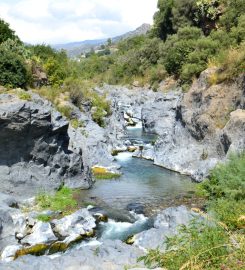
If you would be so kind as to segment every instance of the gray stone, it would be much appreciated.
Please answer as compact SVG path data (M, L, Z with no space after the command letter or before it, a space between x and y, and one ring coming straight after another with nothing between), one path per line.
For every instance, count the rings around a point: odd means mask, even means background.
M57 239L53 232L49 223L45 223L40 221L36 223L32 230L30 235L28 235L21 240L21 243L24 244L32 245L41 244L48 244L53 242L57 240Z
M54 227L53 230L61 236L63 237L67 237L75 235L79 236L80 235L86 235L87 233L91 233L96 226L95 219L89 212L87 209L81 209L74 213L59 220L53 220L52 223Z
M196 219L200 221L201 217L195 213L189 210L184 206L174 207L168 208L162 211L155 219L154 224L154 228L147 230L135 235L134 240L134 246L146 249L153 249L160 248L163 252L166 248L166 241L167 237L175 235L178 231L178 227L181 225L187 225L191 220Z
M137 261L138 257L142 256L144 253L143 251L135 247L127 245L118 240L114 241L109 240L98 246L86 246L82 247L78 250L72 250L60 256L52 258L48 256L37 257L31 256L27 256L21 257L14 261L7 264L5 263L0 263L0 269L3 270L31 270L35 269L39 270L46 268L50 270L75 270L79 269L84 270L121 270L128 266L134 266L143 267L143 263L138 263Z
M13 192L20 197L35 195L36 192L41 189L55 189L65 182L68 186L72 186L88 188L91 184L91 175L83 163L82 156L67 148L69 144L68 129L68 122L63 119L53 108L50 103L33 94L32 101L21 100L13 95L5 94L0 94L0 172L1 182L0 191L9 192Z
M8 246L2 251L1 256L1 260L5 262L9 262L14 260L15 255L18 250L20 250L21 246L22 245L11 245L13 246Z

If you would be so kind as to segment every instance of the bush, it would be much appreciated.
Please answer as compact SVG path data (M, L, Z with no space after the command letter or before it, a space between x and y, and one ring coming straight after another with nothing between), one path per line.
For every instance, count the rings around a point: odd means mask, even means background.
M225 164L221 164L211 171L209 179L205 181L201 184L201 188L206 196L210 199L223 198L234 200L241 200L245 198L245 153L242 153L238 155L231 155L229 162Z
M27 83L28 79L28 74L26 65L23 58L9 50L3 49L0 45L0 71L1 69L0 76L0 84L5 86L16 87L25 87Z
M151 250L147 255L140 258L144 262L147 267L164 267L170 270L180 270L178 269L187 270L191 269L214 270L221 269L222 265L228 263L229 259L229 256L233 256L232 260L236 261L235 257L239 259L243 251L231 245L229 235L225 230L219 227L210 226L206 223L202 224L193 222L188 226L183 226L177 235L168 239L167 242L167 250L164 254L157 250ZM239 260L237 260L236 265L238 266Z
M220 221L226 225L230 230L239 229L245 229L245 215L244 217L245 211L245 204L244 200L240 200L238 201L221 198L210 202L208 205L208 209L210 213L214 216L214 218Z
M10 30L9 24L4 21L5 20L0 19L0 45L3 42L7 41L8 39L15 40L19 42L20 42L19 38L15 35L15 33L11 28Z
M226 49L228 50L223 50L215 57L210 61L210 65L212 65L220 67L220 71L217 72L217 80L219 83L227 80L231 81L238 76L244 73L245 59L245 43L244 41L241 45L236 48Z

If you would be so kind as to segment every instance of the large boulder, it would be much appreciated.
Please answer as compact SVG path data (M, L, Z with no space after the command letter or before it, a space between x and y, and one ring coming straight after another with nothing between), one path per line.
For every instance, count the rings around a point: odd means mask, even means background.
M168 208L159 213L155 219L154 223L154 227L146 231L144 231L134 236L134 246L136 246L145 249L154 249L158 248L163 251L166 249L166 238L175 235L178 231L178 227L181 225L187 225L191 220L196 219L200 219L201 217L192 211L188 210L185 206L180 206L178 207L174 207Z
M83 163L83 157L69 149L68 123L58 112L54 110L50 103L33 94L31 95L32 100L22 100L12 94L0 94L0 172L1 182L0 191L15 193L19 196L31 196L41 189L48 190L57 188L62 184L72 187L90 188L91 183L91 175L89 170Z

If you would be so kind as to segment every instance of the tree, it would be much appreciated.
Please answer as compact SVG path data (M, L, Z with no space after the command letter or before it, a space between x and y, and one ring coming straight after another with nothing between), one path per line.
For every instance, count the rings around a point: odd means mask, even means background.
M9 24L4 21L5 20L0 19L0 44L8 40L9 39L14 40L18 40L16 41L20 42L19 38L15 35L15 33L9 26Z
M28 74L26 66L23 58L17 54L11 51L5 49L0 46L0 71L1 69L0 76L0 84L2 85L14 87L25 87L26 84L28 80Z
M109 38L107 40L107 45L109 48L112 44L112 40L113 39Z
M216 23L222 13L222 9L220 5L221 0L200 0L196 1L196 8L197 6L196 16L195 20L197 24L197 26L201 27L205 35L209 35L212 30L216 28Z
M166 40L167 36L173 34L174 32L172 22L172 16L173 18L172 9L174 4L174 0L158 0L158 8L159 10L155 13L154 18L154 26L152 30L153 37L154 36L158 37L164 40Z

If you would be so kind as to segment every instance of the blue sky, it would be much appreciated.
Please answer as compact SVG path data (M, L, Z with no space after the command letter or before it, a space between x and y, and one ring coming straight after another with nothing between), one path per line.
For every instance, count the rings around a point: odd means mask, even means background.
M89 39L97 39L111 37L121 34L134 29L144 23L152 23L152 19L157 5L157 0L0 0L0 17L6 20L20 37L23 41L31 43L47 43L51 44L64 43Z

